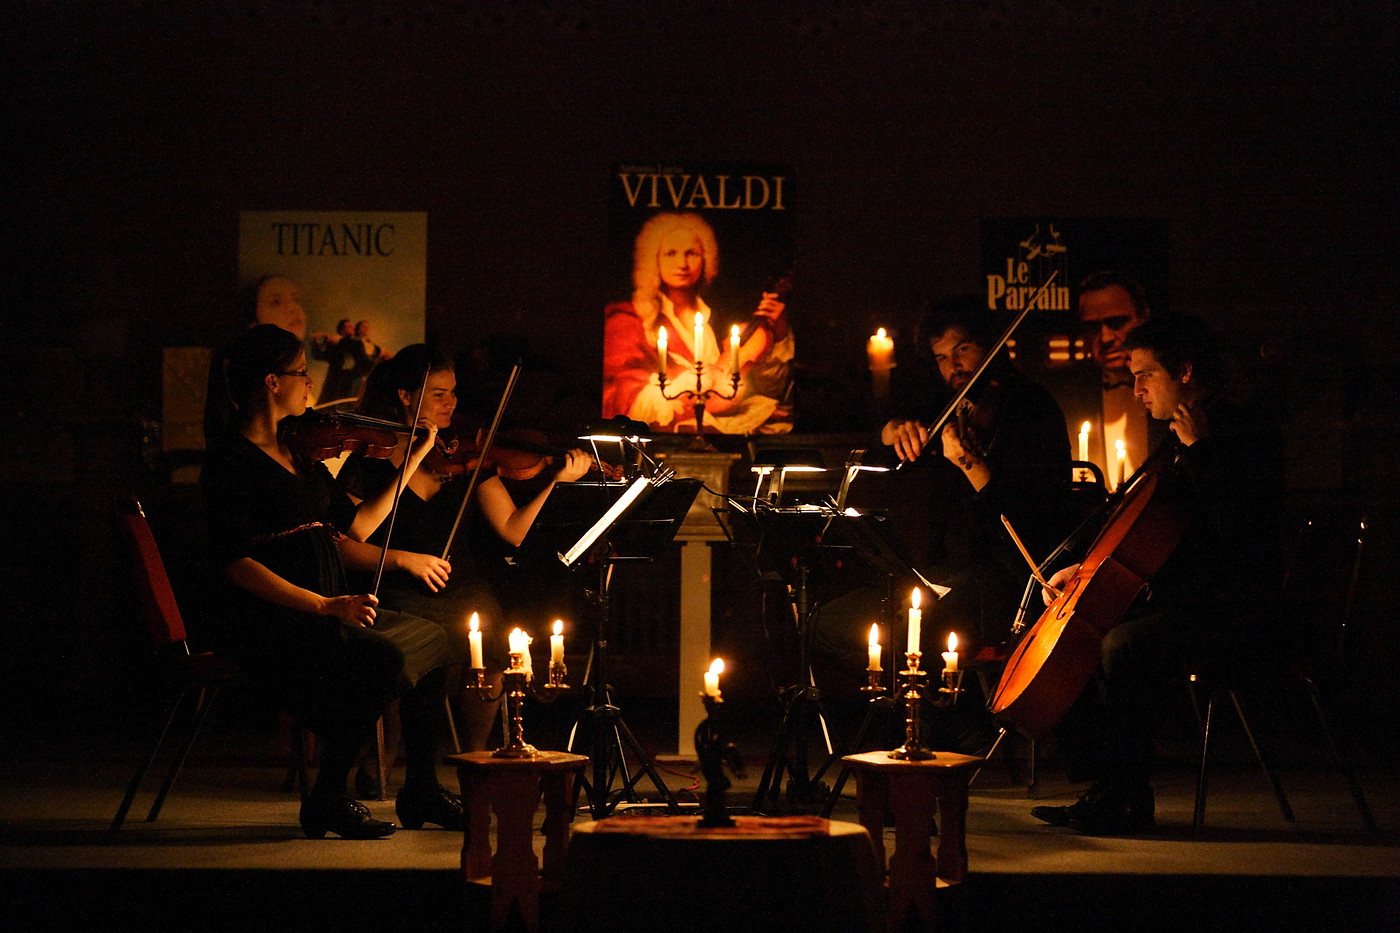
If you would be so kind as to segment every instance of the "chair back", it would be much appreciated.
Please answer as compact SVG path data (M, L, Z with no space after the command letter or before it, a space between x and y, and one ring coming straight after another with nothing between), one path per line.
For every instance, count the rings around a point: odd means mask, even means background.
M1367 516L1363 510L1345 507L1311 514L1301 522L1287 563L1282 590L1284 609L1301 652L1315 662L1313 666L1336 672L1344 663L1367 533Z
M139 501L133 499L119 516L119 522L130 553L130 562L133 579L140 597L143 614L153 646L158 649L175 644L183 644L187 638L185 625L157 545Z

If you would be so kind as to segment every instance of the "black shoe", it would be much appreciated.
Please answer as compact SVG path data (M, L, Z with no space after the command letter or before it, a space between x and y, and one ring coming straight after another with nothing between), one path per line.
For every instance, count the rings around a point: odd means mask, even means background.
M1095 786L1088 791L1073 805L1059 807L1051 806L1034 806L1030 812L1033 817L1054 826L1067 827L1085 835L1111 835L1142 832L1155 826L1155 807L1153 793L1150 787L1143 787L1130 791L1114 791Z
M461 799L440 786L436 786L425 790L404 788L396 796L396 812L400 821L405 828L412 830L420 829L425 823L433 823L450 830L464 830L466 822L465 810Z
M329 832L348 839L376 839L392 835L397 829L393 823L373 818L368 808L344 795L340 795L323 800L311 797L302 802L300 813L300 825L307 838L321 839Z

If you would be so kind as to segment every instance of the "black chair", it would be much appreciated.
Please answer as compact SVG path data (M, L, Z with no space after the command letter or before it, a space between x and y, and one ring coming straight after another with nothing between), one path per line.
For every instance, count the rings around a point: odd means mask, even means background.
M1329 666L1340 666L1345 651L1365 544L1367 524L1364 512L1351 511L1344 514L1316 515L1302 521L1283 586L1282 613L1278 631L1288 632L1293 644L1280 663L1228 665L1228 673L1193 671L1188 676L1188 686L1200 728L1200 756L1193 819L1193 833L1203 828L1207 799L1209 762L1216 704L1228 698L1256 760L1271 785L1283 819L1290 822L1296 819L1276 770L1268 760L1245 713L1240 695L1292 687L1303 688L1332 763L1345 781L1364 827L1374 833L1378 828L1355 773L1341 749L1325 712L1318 683L1321 672ZM1206 694L1203 712L1200 703L1200 694Z
M175 757L145 820L154 823L221 689L247 682L234 661L210 651L192 652L188 644L185 624L159 550L140 503L133 499L122 508L119 518L122 534L129 550L131 570L155 660L156 672L173 695L157 733L126 789L109 831L120 830L145 776L175 724L181 708L191 696L194 703ZM303 731L298 726L294 734L297 774L303 798L308 788Z

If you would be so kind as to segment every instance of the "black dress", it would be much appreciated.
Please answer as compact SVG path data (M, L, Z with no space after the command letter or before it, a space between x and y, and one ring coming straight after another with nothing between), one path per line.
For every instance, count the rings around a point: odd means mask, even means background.
M421 618L381 609L372 629L272 604L232 584L226 600L230 645L253 675L286 711L303 719L310 728L359 727L366 717L371 723L388 701L412 687L428 672L458 660L442 628ZM221 567L249 557L290 582L327 597L347 594L346 575L336 544L341 528L348 528L356 507L320 462L298 462L293 474L240 434L212 449L202 475L215 559Z

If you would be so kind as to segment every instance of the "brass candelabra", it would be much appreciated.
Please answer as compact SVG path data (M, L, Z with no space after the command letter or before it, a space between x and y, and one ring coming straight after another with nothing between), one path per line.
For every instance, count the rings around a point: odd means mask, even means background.
M553 702L562 691L569 689L563 680L567 669L562 661L550 661L546 680L542 683L533 680L530 672L523 665L524 652L510 651L510 666L504 671L501 688L493 691L487 683L485 668L472 668L476 682L465 685L464 692L475 696L483 702L493 703L505 696L509 726L509 734L505 745L493 753L493 757L506 758L533 758L539 754L538 750L524 741L523 706L527 696L542 702Z
M887 753L891 758L899 760L928 760L937 756L923 745L920 704L925 701L939 710L951 707L963 691L961 686L964 670L942 670L939 685L935 691L928 682L928 672L920 669L922 652L906 652L906 670L898 672L898 682L895 688L895 702L901 700L905 703L906 719L905 744ZM882 682L883 668L868 669L868 683L861 691L871 695L872 702L882 701L888 693Z
M697 440L696 446L708 446L704 440L704 419L706 407L706 400L712 397L727 401L736 397L741 380L737 366L730 377L730 392L726 394L716 388L703 389L703 377L705 366L703 360L697 359L693 365L695 388L681 390L669 395L666 389L669 380L665 372L658 373L659 386L662 395L667 401L684 398L692 398Z

